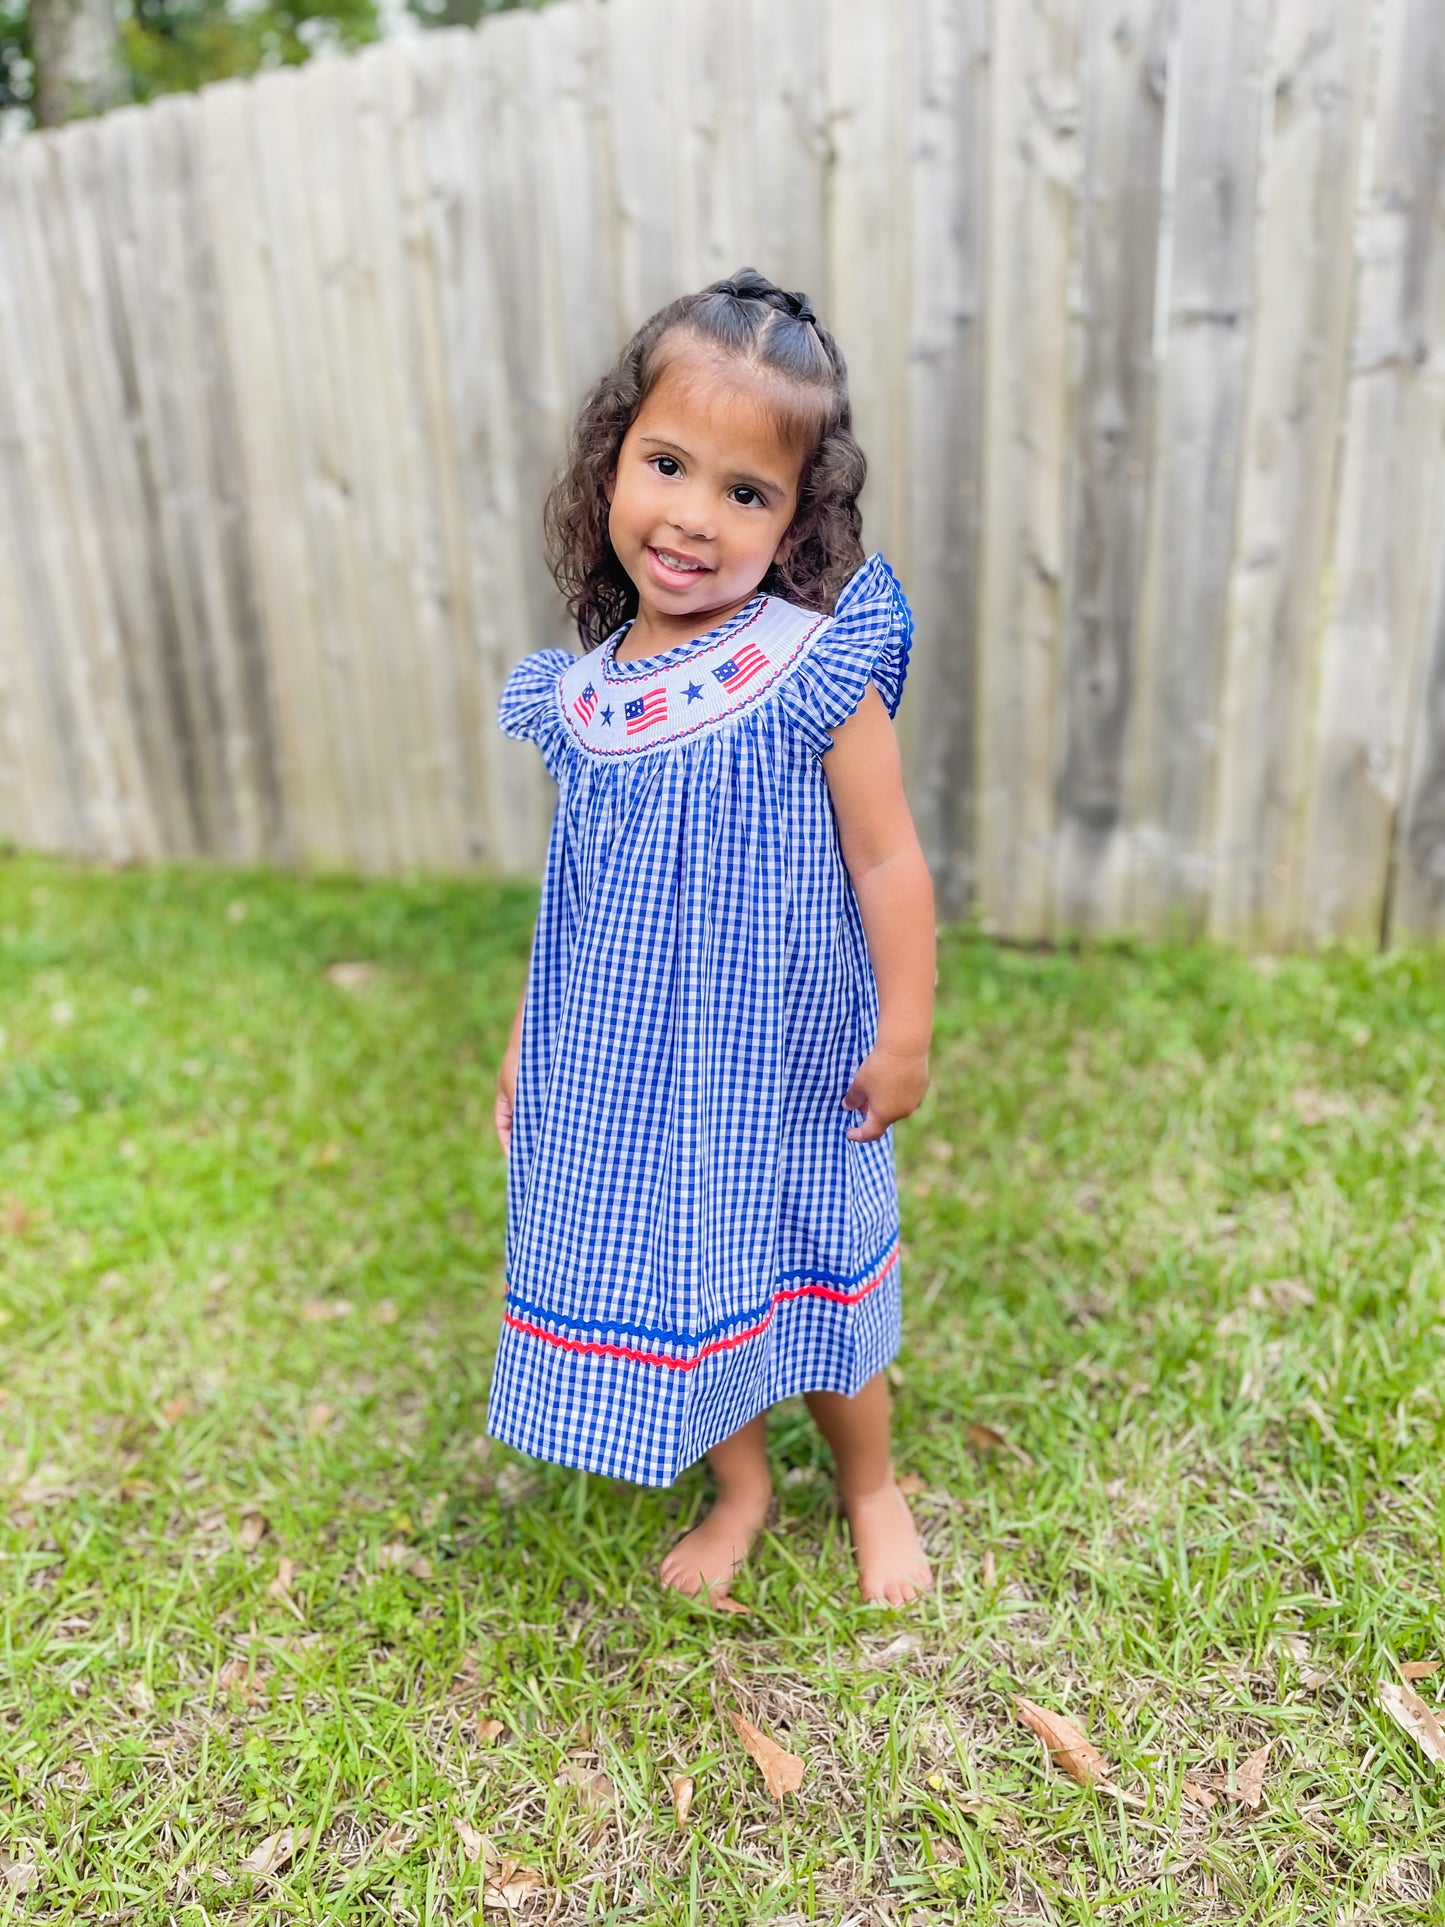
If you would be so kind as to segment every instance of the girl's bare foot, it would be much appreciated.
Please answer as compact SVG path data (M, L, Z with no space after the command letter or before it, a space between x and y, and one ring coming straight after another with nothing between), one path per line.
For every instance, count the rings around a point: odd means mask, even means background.
M859 1572L860 1590L866 1602L904 1606L932 1585L932 1572L917 1535L908 1504L891 1470L889 1398L885 1374L880 1371L855 1394L815 1393L805 1395L808 1408L834 1455L841 1501L850 1526Z
M718 1497L706 1518L668 1553L659 1570L664 1585L693 1597L706 1589L710 1600L726 1595L768 1513L772 1495L767 1455L767 1414L760 1414L709 1451L707 1460L716 1482Z
M710 1600L726 1596L765 1520L771 1499L770 1488L748 1495L721 1495L700 1525L685 1535L663 1560L659 1573L664 1584L692 1597L706 1590Z
M905 1605L932 1586L932 1570L918 1537L908 1502L891 1475L885 1484L865 1494L840 1494L851 1532L859 1573L860 1590L865 1601L893 1606Z

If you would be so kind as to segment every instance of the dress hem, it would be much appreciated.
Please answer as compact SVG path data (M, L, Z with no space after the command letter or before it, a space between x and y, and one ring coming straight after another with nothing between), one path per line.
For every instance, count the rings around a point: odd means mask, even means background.
M508 1437L508 1430L488 1419L486 1436L543 1464L551 1464L652 1489L668 1489L686 1472L702 1462L713 1446L708 1446L666 1475L646 1476L619 1470L610 1454L587 1453L543 1452L519 1438ZM843 1381L816 1382L804 1373L805 1382L800 1382L765 1398L722 1437L726 1437L785 1400L821 1391L852 1397L895 1359L901 1344L901 1334L884 1356L856 1382Z

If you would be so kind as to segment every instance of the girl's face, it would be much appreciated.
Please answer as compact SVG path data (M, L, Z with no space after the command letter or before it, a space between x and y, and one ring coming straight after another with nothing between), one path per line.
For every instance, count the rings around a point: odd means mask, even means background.
M782 437L766 386L742 365L701 352L679 355L662 374L625 436L610 497L609 535L619 560L639 593L635 638L665 648L695 637L727 620L751 599L779 551L795 514L804 454Z

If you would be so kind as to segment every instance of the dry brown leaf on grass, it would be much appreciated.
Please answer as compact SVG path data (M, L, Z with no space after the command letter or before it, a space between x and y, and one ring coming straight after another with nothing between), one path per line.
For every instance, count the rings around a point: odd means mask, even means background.
M759 1769L770 1794L780 1801L785 1794L797 1792L805 1775L805 1763L801 1757L790 1754L739 1713L733 1710L729 1716L740 1741Z
M1008 1449L1009 1442L1003 1434L992 1427L978 1422L970 1422L964 1426L964 1435L966 1442L976 1450L988 1452Z
M1250 1754L1237 1770L1234 1790L1237 1798L1251 1811L1257 1810L1263 1799L1267 1764L1272 1742L1266 1742L1263 1746Z
M922 1643L916 1635L904 1631L867 1655L867 1664L874 1668L882 1668L911 1661L923 1651Z
M309 1841L311 1831L309 1827L294 1828L289 1826L265 1838L239 1865L238 1872L266 1876L280 1872Z
M304 1428L306 1437L315 1438L325 1431L334 1416L334 1408L328 1403L320 1400L309 1409Z
M190 1408L191 1398L189 1393L182 1392L176 1395L161 1407L159 1415L164 1429L172 1429Z
M984 1551L981 1570L981 1581L984 1589L992 1589L996 1581L996 1561L993 1549L989 1548Z
M554 1780L555 1786L575 1788L582 1804L594 1808L601 1808L615 1802L616 1792L614 1784L606 1773L593 1769L578 1761L567 1761L559 1770Z
M1044 1744L1052 1760L1081 1785L1110 1786L1110 1769L1107 1761L1079 1727L1065 1717L1042 1707L1023 1696L1014 1700L1018 1717Z
M484 1742L488 1742L501 1736L505 1729L502 1721L491 1717L478 1720L475 1724L475 1730L479 1739Z
M485 1872L483 1903L485 1910L511 1912L542 1887L542 1878L535 1870L524 1866L513 1858L502 1858L496 1855L489 1843L484 1843L483 1852Z
M467 1822L459 1817L454 1816L453 1824L456 1831L465 1857L470 1861L475 1862L482 1859L486 1848L486 1843L482 1834Z
M372 1307L369 1316L372 1323L381 1326L395 1325L400 1319L400 1311L393 1301L384 1298Z
M1441 1663L1437 1660L1401 1662L1399 1669L1402 1678L1407 1682L1412 1682L1418 1679L1431 1677L1439 1671Z
M1445 1765L1445 1728L1426 1702L1408 1686L1390 1681L1382 1681L1379 1688L1380 1698L1385 1709L1396 1722L1416 1743L1426 1755L1438 1764Z
M245 1508L242 1512L237 1530L237 1539L243 1550L250 1551L258 1545L268 1530L268 1523L264 1515L256 1508Z
M692 1806L695 1789L695 1780L693 1776L684 1774L673 1775L671 1782L671 1795L676 1825L680 1830L686 1823Z
M238 1693L249 1705L263 1702L266 1696L262 1684L265 1675L253 1669L250 1660L238 1657L230 1660L222 1667L217 1677L217 1684L226 1691Z
M716 1595L708 1594L708 1601L712 1609L726 1613L745 1616L751 1614L752 1608L728 1595Z
M1188 1803L1207 1810L1218 1804L1218 1797L1216 1793L1196 1782L1186 1778L1182 1784L1182 1793Z
M0 1848L0 1876L13 1895L24 1895L32 1891L38 1884L40 1876L39 1869L31 1859L12 1859Z
M906 1496L916 1496L926 1493L929 1489L927 1480L917 1473L908 1473L896 1478L897 1489Z
M277 1573L266 1589L268 1596L288 1601L297 1570L295 1563L290 1557L283 1555L278 1562Z

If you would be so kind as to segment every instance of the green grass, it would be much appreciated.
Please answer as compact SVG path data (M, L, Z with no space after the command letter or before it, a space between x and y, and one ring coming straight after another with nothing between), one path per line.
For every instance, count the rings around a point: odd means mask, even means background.
M193 872L111 874L18 859L0 863L0 1803L0 1921L481 1922L484 1884L456 1822L539 1875L519 1918L604 1924L1445 1921L1445 1777L1383 1713L1377 1688L1398 1661L1445 1656L1441 1514L1445 1312L1445 957L1332 955L1263 966L1201 949L1023 955L955 932L944 941L933 1094L899 1133L908 1339L897 1376L898 1449L941 1584L919 1608L891 1616L857 1606L819 1444L798 1406L775 1415L780 1509L738 1590L751 1616L709 1615L655 1589L655 1561L707 1497L700 1473L659 1494L522 1462L481 1438L501 1289L504 1167L490 1130L492 1073L523 973L535 897L519 885L317 883ZM1017 1693L1072 1715L1108 1755L1127 1801L1074 1785L1013 1716ZM808 1761L802 1794L777 1808L731 1734L738 1709ZM239 1871L261 1839L290 1823L312 1832L278 1878ZM1230 1796L1231 1771L1269 1740L1268 1782L1257 1811ZM695 1777L693 1814L675 1825L668 1783ZM377 966L359 991L325 975L347 959ZM1185 1772L1219 1796L1212 1809L1184 1802Z

